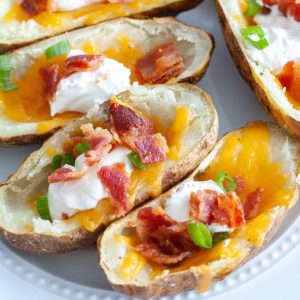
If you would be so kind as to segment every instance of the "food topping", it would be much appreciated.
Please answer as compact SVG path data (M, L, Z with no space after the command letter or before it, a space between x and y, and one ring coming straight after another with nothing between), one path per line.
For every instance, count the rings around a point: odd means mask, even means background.
M138 154L134 152L130 152L132 153L128 154L128 157L130 161L134 168L135 167L137 169L142 170L148 167L148 165L141 162L141 160Z
M260 4L258 4L256 0L245 0L247 5L247 9L244 13L245 16L249 17L253 16L262 12L263 8Z
M248 220L253 218L257 216L262 197L263 190L262 188L258 188L253 192L247 195L245 203L243 205L244 215L246 220Z
M226 194L226 191L234 191L237 189L237 185L234 178L230 176L230 175L223 171L220 171L216 176L216 182L222 189ZM226 184L226 187L224 187L224 184ZM226 183L225 181L226 179Z
M128 191L130 183L130 179L129 175L126 171L126 167L124 163L117 163L110 166L103 166L98 173L98 175L108 194L113 204L113 206L118 216L121 216L129 210L129 200Z
M169 43L158 47L139 60L137 64L137 67L140 72L142 77L146 83L164 83L172 78L176 77L181 74L185 67L183 59L180 53L176 48L175 43Z
M67 153L63 153L54 156L51 164L51 168L52 172L56 171L58 169L63 166L67 164L67 165L74 166L75 162L75 157L71 154Z
M47 195L46 195L38 197L35 201L35 204L40 217L42 218L40 219L52 221L49 209L48 203L48 199Z
M191 239L196 246L208 249L212 247L212 235L208 228L203 224L197 222L187 223L188 234L189 233Z
M121 141L139 155L143 164L155 164L164 161L166 158L166 154L168 150L166 139L159 133L154 134L152 123L143 116L129 107L124 106L118 103L112 103L110 107L109 111L114 128Z
M241 33L245 39L247 41L256 48L260 50L262 50L267 47L268 47L269 44L266 38L265 33L262 28L261 26L257 25L255 26L249 26L246 28L241 29Z
M54 45L50 47L45 50L45 55L48 61L54 58L62 55L67 54L70 52L70 45L68 40L63 40Z
M11 64L11 56L7 55L0 55L0 90L4 90L2 91L7 92L17 89L17 86L13 84L13 83L11 80L11 73L12 69Z
M277 77L283 87L285 88L286 94L291 103L298 107L300 106L300 63L291 61L284 65L284 66L280 73Z

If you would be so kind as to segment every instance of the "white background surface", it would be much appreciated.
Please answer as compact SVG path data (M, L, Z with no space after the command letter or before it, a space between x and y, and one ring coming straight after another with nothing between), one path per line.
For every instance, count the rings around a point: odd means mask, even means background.
M268 119L257 102L254 95L241 78L232 62L220 31L212 0L206 0L202 5L192 11L182 14L179 18L189 24L201 27L214 34L216 42L216 48L210 68L204 79L199 85L211 95L220 117L220 134L239 127L251 120L258 119ZM292 252L262 274L238 287L211 299L225 300L234 299L253 300L268 299L277 300L285 298L290 300L299 299L298 292L298 285L300 270L300 244ZM90 252L66 254L58 256L38 256L27 254L7 248L0 242L0 246L25 260L36 267L48 272L57 277L87 286L97 287L101 280L101 274L96 265L96 254ZM17 299L32 300L58 300L63 298L54 295L38 287L32 283L27 282L4 266L4 259L0 257L0 300L13 300ZM38 146L28 146L26 147L15 147L7 149L0 149L0 181L4 180L8 175L14 172L25 156ZM299 211L299 205L297 205L286 224L282 226L282 230L278 236L281 236L296 219ZM107 284L103 281L103 286L107 288Z

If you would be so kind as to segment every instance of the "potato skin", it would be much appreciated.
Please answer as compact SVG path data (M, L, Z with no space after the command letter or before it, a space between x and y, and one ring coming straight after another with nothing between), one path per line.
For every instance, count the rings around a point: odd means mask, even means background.
M0 137L0 145L5 147L17 145L35 144L43 142L62 127L57 127L46 133L40 134L39 133L26 135L17 136L9 137ZM204 65L189 76L181 79L177 83L186 83L195 84L199 82L205 74L209 66L211 59L213 53L215 48L215 41L213 35L206 33L210 38L212 45L209 55L208 59ZM163 20L166 22L170 21L178 23L190 27L200 32L204 30L187 25L180 21L174 18L170 17L170 18L157 19L153 18L150 20L157 21Z
M300 122L285 114L269 100L269 98L262 86L258 84L254 77L247 59L242 51L238 41L233 32L226 18L219 0L215 0L216 9L218 14L221 27L226 43L234 62L240 73L249 86L252 88L264 109L278 124L288 131L291 135L299 137L300 135Z
M128 15L128 17L140 19L152 18L153 17L158 17L174 15L175 16L179 13L185 10L191 9L195 7L200 4L203 0L183 0L176 3L174 3L156 8L152 10L143 12L138 14ZM0 54L9 51L11 51L18 48L26 46L48 38L53 36L55 35L49 35L40 39L36 39L30 42L26 42L14 44L1 44L0 42ZM81 28L86 26L81 26L83 27L76 27L72 29L72 30ZM60 34L64 32L67 32L63 30Z

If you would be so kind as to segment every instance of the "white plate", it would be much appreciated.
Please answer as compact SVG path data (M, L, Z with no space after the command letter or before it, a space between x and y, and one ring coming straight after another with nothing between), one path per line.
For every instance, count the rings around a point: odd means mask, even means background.
M126 299L122 295L112 292L103 274L97 266L97 251L80 251L67 254L39 256L22 252L12 248L1 239L0 244L0 261L11 270L24 279L51 292L72 300L77 299L93 300L102 299L108 300L115 299ZM259 119L269 120L268 118L256 101L255 96L241 78L232 62L220 31L218 20L211 0L206 0L203 4L192 11L182 14L179 18L189 24L201 27L214 35L216 42L216 48L211 65L205 77L199 85L211 95L220 117L220 134L240 127L250 120ZM190 292L174 296L176 300L205 298L222 293L231 288L240 285L261 273L280 259L299 243L300 237L300 203L298 203L285 220L276 236L268 247L254 259L223 281L215 284L212 290L201 295L195 292ZM38 146L26 146L0 149L0 181L4 180L7 176L15 171L24 158Z

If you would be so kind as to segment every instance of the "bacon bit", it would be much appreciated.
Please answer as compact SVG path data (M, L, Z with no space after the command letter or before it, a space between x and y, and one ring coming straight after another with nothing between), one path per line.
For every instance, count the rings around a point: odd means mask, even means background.
M191 250L195 248L195 247L189 237L185 223L178 223L170 218L163 210L161 207L151 208L152 207L147 207L140 210L138 214L136 230L137 230L137 234L141 241L141 243L136 246L136 250L145 256L150 260L157 263L166 264L174 264L180 262L185 258L191 256Z
M97 69L102 65L104 60L104 56L102 55L79 55L75 56L72 56L66 59L66 60L63 65L63 69L62 78L65 78L77 72L82 72L93 71Z
M110 200L111 200L114 208L118 215L121 216L125 214L129 209L129 201L128 190L130 183L130 179L125 169L125 163L117 163L111 166L103 166L98 173L100 179L106 190L110 196Z
M244 224L245 222L243 207L238 196L233 192L230 192L225 195L223 194L219 194L218 197L218 214L213 213L215 220L216 218L216 223L227 225L232 228L238 227ZM226 222L224 217L222 217L222 214L226 215ZM220 218L218 221L217 216Z
M47 10L48 4L47 2L50 0L23 0L21 4L21 8L31 17L35 16L36 15L43 11Z
M190 209L189 214L191 219L196 220L205 224L211 224L213 219L213 214L212 216L213 211L217 209L217 192L215 191L207 190L204 190L200 191L196 192L198 193L193 192L191 193L190 200Z
M45 93L49 101L53 101L60 79L60 74L59 65L55 64L48 64L40 68L39 72L42 79L44 80L45 84Z
M134 111L130 108L116 103L112 103L109 110L114 129L122 142L129 147L139 155L143 163L150 164L160 163L166 159L166 153L168 152L168 148L166 140L161 134L153 134L153 125L151 121L145 118L139 113Z
M245 223L243 208L239 198L234 192L229 193L225 194L221 194L214 191L208 190L200 191L196 193L191 192L190 201L190 212L189 212L191 219L196 220L205 224L217 223L222 225L226 225L232 228L238 227Z
M245 219L248 220L253 218L257 216L262 197L262 194L264 190L262 188L258 188L253 192L248 195L245 202L243 206L244 213L245 215Z
M235 176L234 179L237 186L236 192L240 192L246 190L247 188L247 187L242 177L240 176Z
M177 254L165 254L160 247L156 242L146 241L148 242L141 242L141 243L137 245L135 249L144 256L150 260L155 263L168 265L172 265L180 262L184 259L191 256L192 255L191 251L184 251Z
M263 3L268 6L278 5L279 10L284 14L284 15L293 17L296 21L300 22L300 4L298 0L263 0Z
M84 168L84 169L80 171L71 169L69 168L63 167L58 169L48 177L48 182L51 183L65 182L81 178L86 172L88 168Z
M62 219L65 220L69 219L69 217L66 213L62 213Z
M176 48L176 45L173 43L167 43L157 48L149 53L138 61L137 67L140 72L143 79L148 83L165 83L170 79L176 77L183 71L185 67L182 56Z

